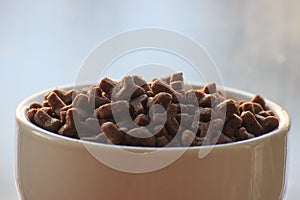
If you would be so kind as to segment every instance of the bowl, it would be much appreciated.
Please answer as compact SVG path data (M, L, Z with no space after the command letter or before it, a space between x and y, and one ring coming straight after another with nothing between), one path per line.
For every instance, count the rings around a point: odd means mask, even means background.
M26 118L26 112L31 102L42 101L44 94L52 90L46 90L33 95L22 101L16 109L16 178L19 194L22 200L72 200L93 199L115 200L119 199L126 200L152 200L213 199L219 200L224 199L236 200L271 199L281 199L284 193L285 185L286 158L287 150L287 136L290 125L289 116L285 110L275 103L269 100L265 100L268 107L273 110L280 122L278 129L264 135L247 140L232 143L198 147L177 147L161 148L158 160L163 161L174 155L181 155L168 165L155 170L135 173L110 167L107 163L101 162L91 153L90 148L95 152L106 152L110 159L125 165L137 166L143 164L143 158L157 150L157 148L116 146L72 139L49 132L34 125ZM226 96L237 100L249 100L255 95L244 91L231 88L225 88ZM140 159L138 163L133 163L117 150L121 150L138 154ZM207 151L207 155L199 157L201 151ZM72 87L59 87L68 90ZM149 164L145 159L145 165ZM195 87L199 87L198 83Z

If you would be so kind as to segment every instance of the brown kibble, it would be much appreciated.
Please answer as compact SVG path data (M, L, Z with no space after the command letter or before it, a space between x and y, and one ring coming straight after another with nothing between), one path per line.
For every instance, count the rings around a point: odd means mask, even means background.
M201 107L205 107L212 108L214 104L215 105L216 103L216 97L214 95L210 94L206 94L199 102L199 106Z
M262 126L264 134L265 133L275 130L279 125L279 121L276 117L272 116L262 117L258 115L256 115L256 118L260 123Z
M87 130L87 133L91 136L96 134L100 132L101 132L99 120L98 122L98 119L94 118L87 118L84 123L85 126Z
M252 102L254 102L260 104L263 109L265 109L265 102L263 98L259 95L255 95L251 101Z
M169 142L167 138L164 136L159 136L161 137L157 137L156 140L156 146L158 147L162 147L167 146Z
M234 114L240 115L238 114L240 113L236 103L237 102L231 99L227 99L216 106L217 114L220 116L224 116L225 114L225 121L228 121L233 115Z
M102 79L99 85L99 87L101 90L101 91L105 92L108 96L110 99L113 90L117 83L114 81L106 77Z
M215 83L209 83L205 85L202 90L203 90L204 93L208 94L212 94L217 92L217 88Z
M264 117L272 116L275 116L274 112L272 110L268 110L266 111L262 111L257 114Z
M101 143L105 143L103 144L107 143L107 139L104 133L101 133L95 136L88 137L84 137L80 138L81 140L94 142Z
M179 81L174 81L176 82L171 82L170 85L170 87L176 91L182 91L183 89L183 82Z
M193 105L198 107L200 103L200 102L205 96L205 94L200 90L195 90L191 89L187 91L185 95L186 100L187 104Z
M40 103L34 102L30 105L27 114L28 120L40 127L58 134L69 137L90 141L112 144L125 145L162 147L167 146L197 146L215 144L217 139L218 144L248 139L275 130L279 125L279 120L273 111L267 109L265 101L261 96L257 95L250 101L238 101L231 99L226 99L218 89L215 83L208 83L201 89L195 89L185 90L183 74L179 72L162 78L156 78L147 83L142 77L136 75L126 76L119 82L106 78L102 79L98 85L91 85L78 90L74 89L68 90L56 89L44 95L44 101Z
M255 115L249 111L246 111L241 114L241 117L243 121L242 125L246 128L247 131L257 136L261 135L264 131L263 132L263 128L260 124L255 117Z
M59 120L48 115L45 111L41 110L37 110L34 116L34 122L40 127L52 132L57 132L62 125L60 121L61 120Z
M141 95L140 96L135 98L129 102L130 106L133 111L133 115L136 116L140 114L143 114L145 112L144 107L146 103L147 99L147 95L145 94Z
M223 133L228 136L228 137L233 138L236 131L237 130L241 127L243 120L238 115L234 114L224 125L223 129Z
M183 82L183 73L181 72L177 72L179 73L173 73L170 77L170 81L168 82L173 82L178 81Z
M128 101L117 101L115 102L103 105L98 108L96 112L97 118L100 119L113 118L113 111L115 115L121 116L125 114L127 113L125 112L129 112L129 105Z
M27 112L27 116L30 121L30 122L35 123L34 118L34 116L38 110L39 109L33 108L29 109Z
M43 107L42 104L41 104L37 102L34 102L30 104L29 109L35 108L39 108Z
M253 113L254 114L258 113L262 111L263 111L263 109L260 104L253 102L244 102L244 103L240 105L239 109L241 113L244 111L249 111Z
M254 135L248 132L247 132L246 128L242 127L240 128L235 132L235 136L237 140L244 140L249 139L254 137Z
M199 120L202 122L207 122L211 121L211 120L215 115L216 117L215 111L214 113L213 109L209 108L202 108L200 109L200 113Z
M114 144L118 145L123 143L123 141L125 133L120 129L113 123L111 122L107 122L102 125L101 128L108 140L113 144Z
M59 97L56 93L52 92L47 96L47 99L49 103L50 106L56 114L57 115L59 116L61 109L67 105L59 98Z
M136 146L143 146L152 147L156 146L156 140L152 133L146 128L144 127L138 127L140 128L136 128L129 130L125 136L125 142L127 145Z
M137 124L139 126L146 126L150 123L150 119L144 114L140 114L135 118L134 123Z
M120 90L114 91L116 90L113 90L112 99L114 101L122 100L126 100L128 101L134 98L143 94L145 94L145 90L141 87L135 84L132 77L128 76L127 76L123 78L119 84L120 84Z
M98 108L98 107L110 102L110 101L107 97L103 96L102 97L102 93L99 87L93 87L88 91L87 96L88 94L88 103L90 106L94 105L94 109Z
M78 109L72 108L66 112L66 116L65 119L66 123L58 130L58 133L61 135L70 137L75 138L79 138L78 133L78 132L82 133L81 129L82 123L81 123L79 118L79 114L77 110Z
M155 80L151 86L151 88L154 94L157 94L161 92L165 92L171 94L173 98L174 99L172 99L174 103L177 103L182 101L183 97L183 95L178 92L177 92L168 85L165 83L159 80Z
M172 97L169 93L163 92L159 92L161 93L156 94L153 98L151 102L148 103L150 103L149 108L154 104L158 104L163 106L166 109L168 105L172 102Z
M221 133L218 139L217 144L221 144L233 142L233 140L229 137L222 133Z
M165 126L167 131L169 135L174 136L176 135L179 130L180 125L179 124L175 118L171 118L167 120Z
M187 113L183 113L181 114L177 114L176 116L176 120L179 122L180 126L187 128L189 128L192 124L194 120L194 119L193 115L185 114Z
M192 144L194 141L196 136L195 133L189 130L184 130L186 131L183 131L181 138L182 145L184 146L188 146L192 145Z
M143 88L146 92L150 90L150 88L146 81L141 77L136 75L133 75L132 77L135 84Z

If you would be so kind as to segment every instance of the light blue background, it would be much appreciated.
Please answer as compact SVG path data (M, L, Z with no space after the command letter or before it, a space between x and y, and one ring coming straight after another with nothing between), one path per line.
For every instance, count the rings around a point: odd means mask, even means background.
M183 33L193 38L205 46L219 67L225 85L258 93L281 104L290 113L293 123L289 138L289 154L286 199L300 199L299 181L300 175L300 160L298 155L300 151L299 120L300 107L298 103L300 99L299 89L300 81L300 60L299 56L300 48L300 0L199 0L191 1L167 0L163 1L153 0L94 1L82 0L0 0L0 84L1 88L0 143L0 199L9 200L18 200L14 178L14 152L15 132L14 112L17 105L22 99L40 90L74 82L83 60L94 47L107 38L119 32L141 27L159 27L173 29ZM125 67L131 60L127 58L116 67ZM118 76L117 69L111 72L113 76ZM197 80L196 76L190 75L190 80ZM186 74L190 73L187 67Z

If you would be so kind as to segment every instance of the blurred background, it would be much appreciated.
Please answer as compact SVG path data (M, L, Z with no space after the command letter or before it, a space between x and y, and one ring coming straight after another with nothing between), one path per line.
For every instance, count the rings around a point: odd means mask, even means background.
M15 108L22 99L40 90L74 82L80 69L80 65L92 49L107 38L120 32L143 27L155 27L166 28L178 31L194 39L205 47L219 68L225 85L242 89L261 94L265 97L277 102L285 108L291 116L293 124L289 136L286 199L300 199L299 181L300 175L300 160L298 154L300 150L300 137L297 132L300 132L299 118L300 108L298 104L300 100L299 88L300 82L300 61L299 57L300 49L300 0L198 0L192 1L168 0L162 1L154 0L42 0L0 0L0 82L1 86L0 145L0 199L7 200L18 200L14 174L15 121L14 116ZM197 79L191 75L190 79Z

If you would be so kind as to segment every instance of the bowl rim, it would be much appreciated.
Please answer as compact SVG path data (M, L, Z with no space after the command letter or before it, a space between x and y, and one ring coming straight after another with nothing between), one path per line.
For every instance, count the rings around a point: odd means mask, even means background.
M90 86L95 83L86 82L88 83L70 84L47 89L39 91L24 99L19 103L16 109L15 116L17 122L22 124L30 128L32 133L47 140L60 143L66 145L80 146L85 145L89 145L96 147L113 148L117 148L126 150L149 151L162 150L173 151L186 149L191 150L211 149L228 148L236 147L241 145L245 145L250 146L257 144L257 142L263 139L267 139L275 135L282 133L287 135L291 125L290 118L289 114L279 105L273 101L265 98L264 99L268 107L273 110L279 119L279 124L278 128L270 132L260 136L245 140L222 144L207 145L201 146L177 147L144 147L136 146L116 145L100 143L72 138L64 136L51 132L39 127L28 120L26 113L30 104L37 98L41 98L47 93L55 89L59 89L68 90L73 88L78 89ZM227 97L228 94L242 96L245 100L249 100L253 98L255 94L247 91L226 86L219 90ZM196 82L189 82L187 83L193 87L198 88L203 86L203 84Z

